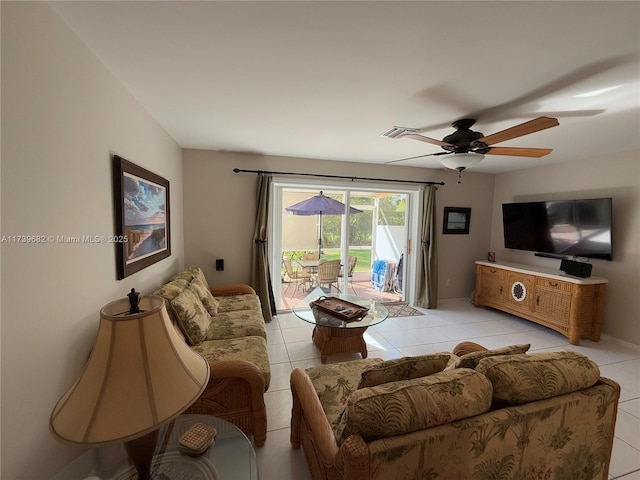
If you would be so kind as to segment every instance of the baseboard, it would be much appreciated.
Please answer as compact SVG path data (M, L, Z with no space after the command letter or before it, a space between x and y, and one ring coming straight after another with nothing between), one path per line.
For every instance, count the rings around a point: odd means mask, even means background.
M611 336L609 335L601 334L601 340L605 340L612 343L631 349L640 352L640 346L635 344L630 343Z
M449 302L454 302L463 300L471 302L473 301L473 297L470 297L467 296L463 297L458 297L454 298L440 299L438 300L438 304L441 304Z

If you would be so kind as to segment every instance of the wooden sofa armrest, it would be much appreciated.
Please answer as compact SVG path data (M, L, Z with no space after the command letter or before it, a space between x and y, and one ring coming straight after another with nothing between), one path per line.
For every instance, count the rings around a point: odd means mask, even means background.
M620 394L621 388L618 382L615 381L606 377L599 377L598 383L606 384L607 385L613 388L617 393L618 399Z
M248 382L252 390L259 393L252 400L259 403L257 405L264 404L263 394L266 386L264 376L258 367L251 362L244 360L223 360L210 362L210 380L234 377L241 378Z
M344 440L336 457L336 465L343 473L344 480L368 480L370 477L370 472L369 449L365 441L358 435L351 435Z
M479 344L472 342L465 341L457 344L452 351L454 355L460 357L470 353L481 351L487 351L487 348Z
M223 360L210 362L210 378L209 383L200 397L187 411L187 413L209 414L219 416L228 420L252 434L256 446L261 446L265 443L267 431L267 424L266 407L264 401L264 393L266 385L263 373L251 362L244 360ZM246 419L245 415L250 415L250 420ZM238 384L247 387L238 388Z
M294 448L300 448L300 429L303 414L311 432L319 455L326 464L334 464L339 448L334 433L326 418L318 397L309 377L302 369L296 368L291 372L291 389L293 397L293 404L291 426L291 443Z
M219 296L227 296L249 294L256 294L255 290L251 286L244 284L227 284L229 285L215 286L209 286L211 292L214 297Z

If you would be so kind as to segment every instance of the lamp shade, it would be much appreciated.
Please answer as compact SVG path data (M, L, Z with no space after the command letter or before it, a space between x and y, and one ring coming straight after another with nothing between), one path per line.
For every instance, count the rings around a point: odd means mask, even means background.
M118 300L103 307L96 341L89 359L80 377L58 402L50 417L50 428L54 436L64 443L95 446L118 441L129 441L148 434L186 410L201 394L209 381L209 366L207 361L188 347L175 331L167 314L162 296L147 296L140 299L140 313L129 314L130 302L126 299Z
M460 172L477 164L484 159L484 155L478 153L469 152L465 153L455 153L443 156L439 159L442 165L448 168L456 170Z

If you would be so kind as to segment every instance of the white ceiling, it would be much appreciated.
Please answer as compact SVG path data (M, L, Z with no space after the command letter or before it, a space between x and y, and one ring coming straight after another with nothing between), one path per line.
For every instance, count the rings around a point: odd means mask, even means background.
M448 124L463 117L479 118L474 130L489 134L544 114L557 117L561 126L499 144L505 146L554 148L551 154L540 159L488 156L474 171L498 172L640 148L640 2L628 2L483 2L393 2L371 1L337 2L184 2L89 2L52 2L52 7L182 147L349 161L378 163L441 151L440 147L408 139L391 139L378 136L394 125L423 129L422 134L439 139L454 131ZM427 157L398 164L439 168L438 157Z

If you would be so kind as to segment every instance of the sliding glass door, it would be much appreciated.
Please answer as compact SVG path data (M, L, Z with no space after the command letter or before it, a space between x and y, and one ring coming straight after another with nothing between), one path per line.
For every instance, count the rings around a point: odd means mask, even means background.
M374 297L384 301L399 301L407 298L411 281L409 264L411 257L410 247L415 230L416 212L410 206L419 204L414 200L417 190L390 190L388 186L343 186L323 184L297 184L274 181L274 211L271 243L273 258L273 282L278 310L290 310L306 296L312 288L322 287L328 295L344 292L361 297ZM339 281L325 283L326 279L318 277L317 263L320 259L340 261ZM315 206L326 200L320 197L327 197L333 207L314 211Z

